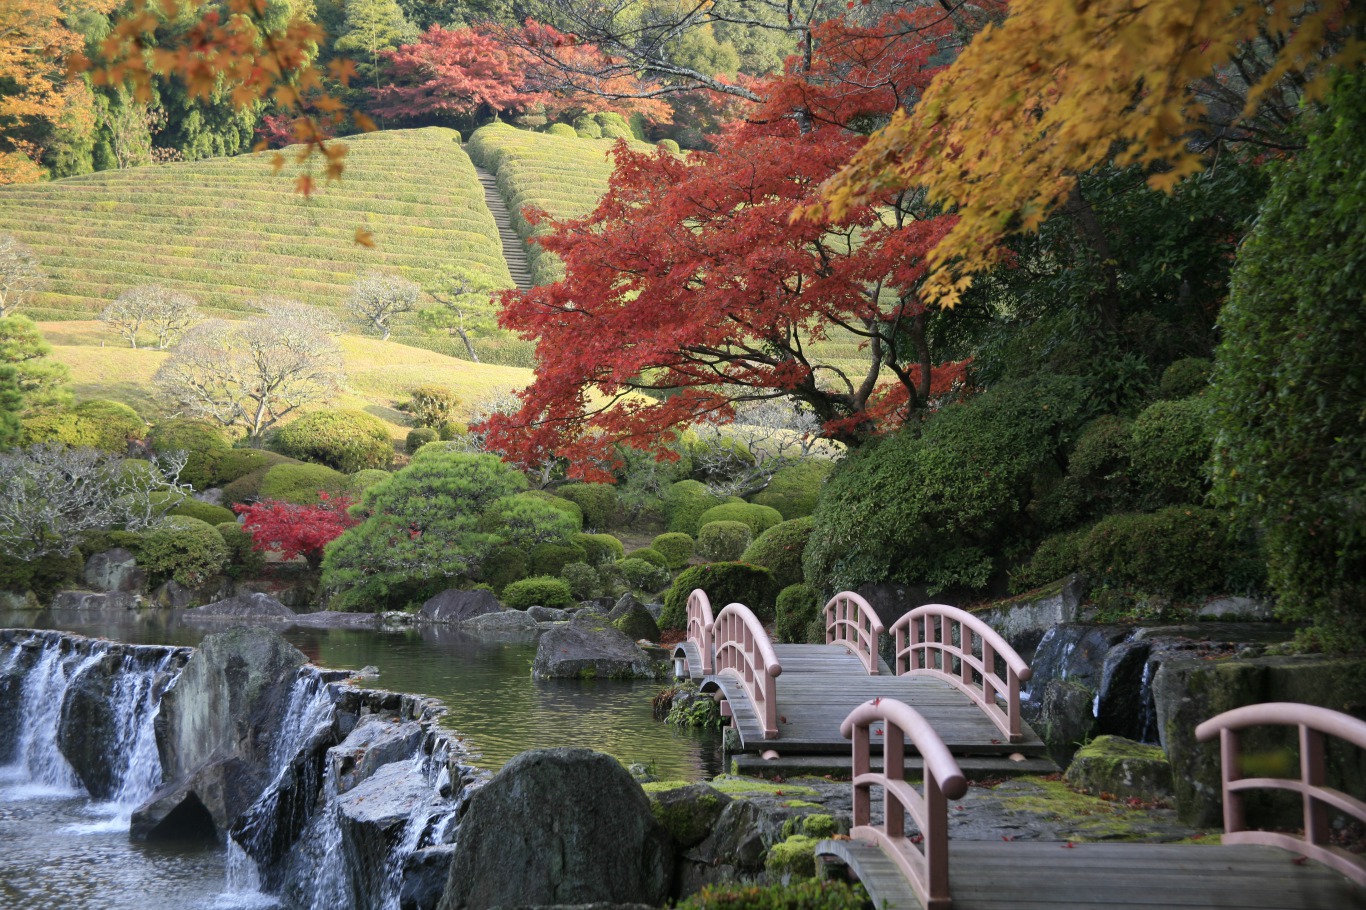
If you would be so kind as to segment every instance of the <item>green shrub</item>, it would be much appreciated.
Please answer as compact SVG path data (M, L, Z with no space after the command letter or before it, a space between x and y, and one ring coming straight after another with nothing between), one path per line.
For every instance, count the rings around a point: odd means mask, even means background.
M601 583L597 570L587 563L581 562L573 562L565 565L561 571L560 576L567 584L573 597L579 601L588 600L600 596L601 588Z
M761 621L770 622L774 617L775 598L777 589L770 571L764 568L736 562L719 562L690 567L679 574L664 597L664 610L659 621L661 629L684 629L686 625L686 600L693 590L699 588L705 591L716 612L733 602L739 602L750 608Z
M687 566L694 553L695 547L694 539L686 533L666 532L655 537L651 544L651 548L661 553L665 558L669 568L677 570Z
M569 138L577 138L578 135L573 126L566 123L553 123L547 128L546 132L551 135Z
M260 468L234 480L223 487L223 502L229 506L254 502L262 498L261 489L264 479L270 468Z
M212 425L199 421L184 419L177 419L154 425L147 435L147 441L155 452L166 454L177 451L186 452L187 462L180 475L181 482L190 484L198 490L207 489L217 483L220 460L233 450L226 437Z
M1093 580L1116 587L1138 589L1145 592L1181 597L1224 591L1231 552L1228 527L1223 516L1213 510L1194 507L1171 507L1154 513L1132 513L1107 516L1088 531L1081 543L1079 553L1080 568Z
M649 548L642 548L631 552L626 556L629 558L641 559L661 568L669 568L668 563L664 556L656 550Z
M441 423L437 428L439 439L443 441L449 441L467 436L469 431L468 426L465 422L456 420L448 420Z
M544 575L537 575L510 583L503 590L501 598L504 604L510 608L524 610L531 606L536 605L561 609L576 606L570 587L562 578Z
M1212 440L1209 428L1209 408L1203 400L1198 398L1175 401L1160 401L1148 407L1135 418L1132 429L1129 456L1140 505L1149 508L1202 501L1207 489L1206 466L1211 454Z
M813 588L801 582L785 586L777 595L775 609L775 634L778 642L798 644L807 642L809 626L819 619L823 605L819 593ZM820 643L825 642L822 635Z
M624 557L624 546L620 540L613 535L602 533L583 533L572 536L571 542L582 548L586 555L585 561L590 565L595 567L607 562L614 561Z
M667 528L670 532L683 533L695 537L700 529L702 514L711 508L722 503L722 498L713 493L701 482L693 480L683 480L671 484L666 491L664 499L664 514Z
M577 504L547 491L541 490L528 490L518 495L526 498L539 500L565 513L573 519L576 530L583 527L583 512Z
M617 562L617 567L632 589L654 594L662 590L670 584L671 575L668 569L634 557L628 557Z
M531 574L538 576L558 576L566 565L572 562L587 562L584 548L572 543L542 543L531 549L529 554L528 569Z
M1213 362L1206 358L1188 357L1174 362L1165 369L1159 381L1158 394L1162 400L1175 400L1189 398L1200 394L1208 388L1213 369Z
M288 463L274 466L267 470L263 476L259 488L259 495L265 499L274 499L301 505L314 505L320 501L319 492L325 492L331 497L347 492L348 485L347 476L325 465Z
M596 139L602 138L602 127L589 115L585 114L578 117L574 120L573 127L577 136L581 138Z
M614 485L602 483L575 483L563 485L555 489L555 494L578 504L582 511L585 527L603 529L612 525L619 509Z
M498 500L490 506L481 520L481 528L500 537L507 544L529 549L542 545L560 545L569 543L570 538L577 533L577 513L563 508L563 503L527 491ZM538 574L558 574L558 567L552 572L539 570Z
M698 531L697 550L700 556L710 562L736 561L753 540L753 533L749 525L739 521L722 521L706 522Z
M1315 636L1330 649L1360 649L1366 640L1366 536L1363 532L1362 505L1366 500L1366 426L1361 418L1366 386L1360 340L1366 336L1366 312L1362 296L1366 238L1360 215L1366 208L1366 80L1358 70L1338 76L1324 113L1314 123L1307 150L1279 169L1255 226L1237 254L1229 300L1219 318L1224 340L1217 353L1214 381L1215 469L1219 497L1264 535L1269 579L1282 617L1315 622Z
M293 458L325 465L343 473L353 473L364 469L385 468L393 458L393 442L383 421L363 411L353 410L321 410L308 413L281 428L271 436L270 443L276 451Z
M862 887L835 880L808 879L787 885L709 885L679 903L676 910L863 910L867 903L867 896Z
M750 498L753 503L774 508L787 520L809 516L814 510L824 483L834 468L834 462L826 459L808 458L778 470L773 476L765 489Z
M424 386L413 390L406 409L418 427L434 429L439 428L442 424L454 420L459 404L459 398L452 390L437 386Z
M1009 565L1039 534L1027 510L1040 475L1056 471L1081 419L1084 389L1077 378L1050 375L1000 384L962 403L947 406L926 422L919 437L907 431L865 443L841 461L825 486L813 517L814 529L803 558L805 580L820 590L853 590L863 583L888 581L924 585L933 595L951 588L980 590Z
M364 491L377 484L387 480L391 476L390 472L379 469L366 469L352 474L347 478L346 485L347 492L356 502L362 498Z
M127 453L129 441L139 441L145 438L148 428L146 423L136 411L122 403L108 400L92 400L77 404L70 411L76 417L82 445L118 454Z
M273 452L264 450L233 448L218 458L214 482L214 486L222 486L233 482L245 476L260 471L263 475L265 470L277 464L296 463L295 459Z
M1028 562L1010 574L1010 589L1012 593L1019 594L1052 583L1081 569L1081 546L1091 530L1087 528L1053 535L1043 539Z
M405 441L405 451L409 454L415 454L418 449L427 444L439 440L439 434L437 430L427 427L418 427L408 432Z
M266 564L265 553L254 549L252 536L235 522L225 522L215 526L223 539L228 553L224 574L233 579L239 579L257 577L263 570Z
M782 588L797 584L802 580L802 554L812 533L813 523L810 517L785 521L771 527L758 536L743 552L738 561L763 566L773 572L775 583Z
M593 113L593 118L601 128L603 137L612 139L621 138L629 140L635 138L627 121L620 113L609 111L602 111Z
M676 155L681 154L681 149L678 143L674 139L665 138L656 143L657 146Z
M236 515L231 509L186 497L178 504L169 510L168 514L195 518L215 526L224 523L235 523Z
M33 592L41 602L47 601L59 589L70 586L82 577L84 562L81 551L75 550L69 555L49 554L30 561L21 560L0 552L0 590L16 593ZM100 552L122 543L90 549L91 553Z
M480 578L497 594L501 593L510 583L526 578L529 573L526 555L520 548L506 546L495 549L481 564Z
M701 527L712 522L734 521L746 524L751 529L752 535L756 537L784 520L782 514L772 507L742 502L733 502L711 507L699 517L699 532ZM699 547L701 542L699 533Z
M229 551L222 535L214 526L195 518L182 516L174 516L164 519L161 525L143 533L139 559L140 566L147 571L151 584L156 585L169 579L190 587L198 586L222 571L228 558Z
M79 419L69 408L50 407L26 413L20 418L20 444L26 446L40 444L48 444L75 447L83 445L84 441Z

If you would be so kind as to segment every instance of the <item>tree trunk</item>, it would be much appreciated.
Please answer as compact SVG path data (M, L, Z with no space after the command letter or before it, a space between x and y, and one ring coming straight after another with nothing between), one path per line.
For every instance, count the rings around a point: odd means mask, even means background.
M471 360L476 363L481 362L475 351L473 344L466 331L461 326L454 329L464 344Z

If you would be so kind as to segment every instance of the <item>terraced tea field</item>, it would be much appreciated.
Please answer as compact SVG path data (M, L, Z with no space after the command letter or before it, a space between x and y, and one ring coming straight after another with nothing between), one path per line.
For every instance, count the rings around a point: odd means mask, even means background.
M35 251L52 280L50 289L28 313L36 319L89 318L126 288L156 282L194 295L211 314L243 311L253 299L269 293L319 305L338 307L358 273L370 269L399 273L419 283L430 282L444 264L457 263L484 271L501 287L512 286L497 234L473 166L453 131L439 127L378 133L349 138L344 179L307 198L293 192L300 167L292 162L276 175L266 155L251 155L99 173L42 184L0 188L0 233L12 233ZM372 232L377 246L368 249L353 242L358 227Z

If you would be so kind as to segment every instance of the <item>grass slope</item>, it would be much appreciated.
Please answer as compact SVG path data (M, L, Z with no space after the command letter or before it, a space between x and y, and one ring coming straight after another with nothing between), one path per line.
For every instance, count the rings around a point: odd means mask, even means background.
M514 227L525 240L535 234L521 214L522 207L532 205L558 218L580 217L591 212L607 189L612 167L607 155L617 140L595 140L524 131L499 122L477 129L469 138L467 150L475 163L496 175L499 188L511 211ZM538 284L549 284L563 276L563 268L557 258L530 243L529 258L534 281ZM652 151L653 146L638 142L630 142L632 149Z
M105 172L36 185L0 187L0 233L11 233L34 250L51 279L51 289L27 312L35 319L88 319L129 286L157 283L193 294L211 312L223 315L244 310L250 301L266 293L337 308L359 272L370 269L399 273L421 284L430 281L444 264L457 263L485 271L500 287L512 286L494 223L471 163L451 129L427 128L377 133L349 138L344 179L307 198L293 192L299 165L290 162L281 174L273 173L269 156L251 155ZM378 245L368 249L353 242L356 229L364 227L373 233Z
M494 395L523 387L532 380L529 369L474 363L425 350L367 337L348 335L340 338L347 381L345 390L329 407L365 410L386 421L395 440L403 438L410 428L406 416L397 409L419 385L437 385L455 390L467 415L482 401ZM150 379L168 355L163 352L117 346L99 323L91 321L40 322L40 329L53 348L54 358L70 367L72 386L78 400L105 398L125 402L150 418L162 412Z

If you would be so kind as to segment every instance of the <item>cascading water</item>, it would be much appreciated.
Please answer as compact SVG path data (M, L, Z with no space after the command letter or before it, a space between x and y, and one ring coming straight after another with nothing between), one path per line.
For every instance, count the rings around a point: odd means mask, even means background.
M108 648L107 643L97 643L87 652L63 648L61 642L55 640L46 644L34 666L24 677L18 712L19 739L10 766L4 770L4 779L31 794L67 795L80 792L82 788L77 775L58 747L57 741L62 705L69 687L91 666L99 662Z

